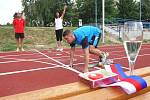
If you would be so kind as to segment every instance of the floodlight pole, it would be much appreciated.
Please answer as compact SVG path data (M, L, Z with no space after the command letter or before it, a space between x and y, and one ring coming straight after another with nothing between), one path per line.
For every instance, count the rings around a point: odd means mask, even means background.
M103 38L102 41L104 44L104 39L105 35L104 30L105 18L105 11L104 13L105 9L105 0L102 0L102 34Z
M96 28L98 26L97 23L97 0L95 0L95 22Z
M140 22L141 20L141 14L142 16L141 11L142 13L141 9L142 3L141 5L141 0L140 1Z

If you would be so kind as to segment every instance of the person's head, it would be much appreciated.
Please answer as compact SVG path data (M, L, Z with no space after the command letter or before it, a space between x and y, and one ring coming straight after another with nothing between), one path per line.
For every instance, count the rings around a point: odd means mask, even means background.
M60 17L60 14L57 10L55 17L58 18Z
M63 32L63 36L67 43L71 44L72 43L76 40L75 39L74 33L73 35L71 30L66 30Z
M22 13L17 13L17 18L22 18Z

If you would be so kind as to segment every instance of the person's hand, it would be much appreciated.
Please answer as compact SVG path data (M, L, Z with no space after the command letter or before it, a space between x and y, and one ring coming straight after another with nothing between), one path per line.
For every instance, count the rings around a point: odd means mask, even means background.
M70 66L72 69L73 65L74 64L69 64L69 68Z
M67 9L67 5L65 5L64 7L65 11Z
M83 73L89 72L88 67L84 67Z

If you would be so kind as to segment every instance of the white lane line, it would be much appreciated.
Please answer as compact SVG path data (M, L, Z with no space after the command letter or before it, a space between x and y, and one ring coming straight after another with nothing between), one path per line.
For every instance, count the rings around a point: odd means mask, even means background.
M53 64L53 63L42 62L42 61L35 61L35 62L40 62L40 63L51 64L51 65L57 65L57 64ZM141 58L142 56L149 56L150 54L139 55ZM128 57L115 58L113 60L116 60L116 59L123 59ZM78 64L74 64L74 65L84 64L84 63L78 63ZM33 59L29 61L33 61L36 60L36 59L33 60ZM129 68L124 67L125 69L129 69ZM15 62L15 61L9 61L9 62ZM5 62L0 62L0 63L5 63ZM93 61L93 62L96 62L96 61ZM64 65L64 66L67 66L67 65ZM22 59L20 61L22 61ZM6 63L8 63L7 61ZM71 68L69 67L69 69ZM37 53L38 54L38 53ZM78 56L78 55L77 55ZM42 58L43 59L43 58ZM26 61L26 60L25 60ZM17 62L17 61L16 61Z
M124 59L127 58L126 56L124 57L116 58L112 58L112 60ZM150 56L150 54L145 54L141 55L138 55L138 57L149 56Z
M47 62L42 61L38 61L36 60L48 59L50 58L37 58L39 59L14 59L16 60L18 61L10 61L0 62L0 64L11 63L22 62L31 61L36 62L40 62L43 63L41 62L45 63ZM125 55L124 57L114 58L110 58L113 60L117 60L126 59L127 57ZM149 56L150 56L150 54L145 54L141 55L138 55L138 57ZM57 65L58 64L48 63L47 64ZM96 59L89 58L94 61L96 60L97 61ZM56 60L56 57L51 57L54 59L55 58ZM13 59L15 58L8 58L9 59ZM74 55L77 56L81 56L79 55ZM7 59L7 58L3 58L3 59ZM65 56L68 57L70 56ZM58 58L60 58L59 56ZM75 60L77 60L76 58ZM66 52L65 51L65 53L66 53ZM61 58L62 58L62 57L61 56Z
M83 72L80 72L70 67L69 66L62 63L52 58L41 52L35 49L34 48L35 51L44 56L47 57L47 58L52 60L62 65L62 67L72 71L79 74Z
M18 57L18 56L32 56L32 55L35 55L38 54L39 55L39 53L36 52L34 52L32 50L29 51L29 50L27 54L14 54L14 55L13 54L10 54L10 55L0 56L0 58L10 57L9 56L15 56L15 57ZM54 51L53 53L59 53ZM9 52L3 52L5 54L5 53L9 53ZM49 52L47 52L46 54L49 54ZM28 53L30 53L29 55ZM11 53L11 52L10 52ZM12 53L13 53L13 52Z
M29 61L42 60L46 58L41 58L33 59L29 59L21 58L23 59L15 58L1 58L7 60L8 60L21 61ZM6 62L7 62L7 61L6 60Z
M11 56L30 56L35 55L40 53L35 53L35 52L31 54L25 54L13 55L0 56L0 58L5 58ZM124 52L126 52L123 50L119 51L113 51L108 53L118 53L121 52L119 53ZM141 48L140 52L144 50L148 50L147 49L149 50L150 48L145 48L143 49ZM68 54L70 53L66 52L64 52ZM55 53L59 53L57 52L52 52ZM74 55L77 56L81 56L79 55ZM61 56L64 57L68 57L66 56ZM50 53L46 53L44 54L48 54ZM52 58L56 58L58 57L54 57ZM58 55L59 55L59 54L55 54ZM79 51L78 49L77 51ZM115 55L117 54L113 54ZM61 55L62 54L60 54L60 55Z
M123 48L123 45L115 45L113 46L98 46L98 48L103 48L101 49L105 48L103 49L107 48L110 49L115 47L116 48ZM148 47L146 46L150 47L150 44L143 43L142 45L143 47L145 46Z
M18 56L16 57L21 56L27 56L25 55L30 56L37 54L39 53L33 53L31 54L21 54L17 55L19 54L15 55L11 55L1 56L0 57L1 58L12 56L16 56L14 57Z
M108 53L120 53L125 52L125 50L121 50L119 51L112 51ZM146 48L142 49L141 47L140 52L145 50L149 50L150 48Z
M0 64L12 63L25 62L37 62L47 64L53 65L57 65L59 64L50 63L42 61L37 61L42 59L29 59L31 60L27 59L20 59L19 61L19 59L16 61L10 61L0 62ZM47 59L46 57L45 59Z
M64 68L61 66L56 64L52 64L56 66L54 67L49 67L39 68L26 70L17 71L9 72L0 73L0 76L9 75L13 74L17 74L21 73L30 72L42 70L48 69L59 68ZM77 64L73 64L76 65L85 64L83 63L79 63ZM42 62L42 63L51 64L51 63Z
M39 68L26 70L16 71L8 72L0 73L0 76L9 75L22 73L29 72L37 71L49 69L60 68L62 68L62 66L57 65L54 67L49 67ZM79 64L74 64L76 65L83 64L85 63L77 63ZM129 70L129 68L123 67L122 68ZM98 68L100 67L96 67L94 68Z
M50 67L40 68L27 70L24 70L11 72L0 73L0 75L7 75L20 73L27 72L35 71L47 69L60 67L63 67L56 64L50 63L40 61L36 61L34 62L39 62L47 64L56 65L56 67ZM112 60L120 59L123 59L128 57L123 57L121 58L116 58ZM138 55L141 56L149 56L150 54L145 54L143 55ZM64 63L58 62L57 61L55 62L62 64L60 65L68 66L63 64ZM77 64L73 64L76 65L85 64L83 63L79 63ZM125 67L121 67L128 70L130 69L126 67ZM93 62L89 62L91 63L98 62L96 61L91 61ZM71 70L73 69L69 67L69 68L67 66L67 69L72 69ZM49 56L48 57L50 60ZM80 71L79 73L81 73ZM32 61L33 61L33 60L32 59ZM55 61L55 60L54 59L54 61ZM75 70L75 72L76 72L76 71ZM78 72L77 71L77 73L78 73Z
M32 69L26 70L16 71L8 72L0 73L0 76L9 75L22 73L29 72L37 71L41 70L50 69L58 68L62 68L63 67L56 65L58 66L52 67L48 67L42 68Z
M0 62L0 64L13 63L14 63L18 62L16 63L21 62L28 62L25 60L21 60L23 61L14 61L4 62ZM37 62L46 64L53 65L57 65L59 64L50 63L42 61L38 61L34 60L36 61L30 60L33 62Z
M75 56L84 57L84 55L73 55ZM67 54L71 54L69 52L63 51ZM89 59L93 60L97 60L96 59L90 58L89 56Z

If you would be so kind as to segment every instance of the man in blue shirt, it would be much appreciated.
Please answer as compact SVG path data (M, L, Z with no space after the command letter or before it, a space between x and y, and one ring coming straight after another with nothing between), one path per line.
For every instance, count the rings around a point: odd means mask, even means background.
M69 30L64 31L63 35L64 39L68 42L66 43L69 43L71 47L70 58L70 66L74 65L73 64L73 58L76 44L81 45L84 52L84 56L85 62L84 72L88 72L89 55L89 53L94 54L98 56L99 56L100 60L101 63L103 59L103 61L104 61L108 55L108 53L103 52L98 49L97 50L97 46L101 36L101 30L99 28L91 26L84 26L82 27L81 27L77 29L72 32L73 31Z

